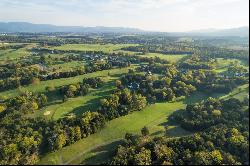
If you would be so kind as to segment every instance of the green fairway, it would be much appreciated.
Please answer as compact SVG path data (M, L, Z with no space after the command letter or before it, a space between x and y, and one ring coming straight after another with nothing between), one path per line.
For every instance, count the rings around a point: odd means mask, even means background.
M117 140L122 139L127 132L135 133L139 133L141 128L144 126L148 126L152 134L162 133L164 129L163 125L160 125L166 121L168 115L169 115L174 111L181 108L183 108L186 106L181 102L178 103L160 103L150 106L144 110L140 112L135 112L126 116L108 122L105 128L101 130L97 133L92 135L85 139L83 139L72 145L64 148L56 152L48 154L43 158L39 164L59 164L66 163L71 160L75 158L70 164L80 163L90 155L93 155L91 151L87 151L98 145L104 144L108 142L112 142L112 140ZM74 157L79 156L76 158Z
M157 57L158 57L162 59L167 60L173 63L175 63L182 59L183 58L187 56L186 54L180 55L168 55L157 53L148 53L144 56L150 57L154 57L152 58Z
M25 48L16 49L12 49L2 50L0 52L0 60L1 64L4 64L6 62L15 61L19 59L19 58L23 58L29 56L31 53L27 51L27 48L29 47L25 47Z
M241 101L243 101L245 97L249 96L249 84L245 84L245 85L240 86L236 88L230 93L229 94L222 97L220 98L223 99L228 99L234 97L232 98L236 98L240 100Z
M144 110L139 112L135 112L128 115L111 121L107 123L106 127L101 130L97 133L92 135L85 139L83 139L72 145L64 148L56 152L48 154L44 157L42 159L38 164L79 164L85 162L85 164L96 164L100 161L105 161L112 151L117 145L127 132L139 134L142 127L147 126L150 131L152 136L160 135L164 134L164 125L167 121L167 117L175 111L180 109L185 108L187 101L183 101L171 103L157 103L149 106ZM180 136L191 134L180 127L179 126L171 125L168 134L175 137ZM201 93L198 97L194 97L198 94L194 94L191 98L195 102L199 101L208 97L207 95L201 95ZM191 102L190 100L187 102Z
M235 59L231 59L217 58L216 66L216 70L215 71L219 73L227 71L228 67L232 64L234 63L238 63L245 66L246 68L249 68L246 66L245 65L247 64L242 61Z
M75 97L77 98L71 98L67 101L63 103L61 97L57 97L60 99L58 99L53 103L35 114L36 118L38 116L44 116L48 119L56 120L63 117L68 114L71 113L78 115L82 114L83 112L90 111L95 111L97 108L99 104L100 99L105 97L109 95L111 90L115 89L114 83L117 78L118 80L118 77L107 77L109 76L105 77L105 85L98 89L93 90L93 88L90 93L85 96ZM46 112L50 114L46 115Z
M134 44L67 44L57 47L50 47L50 49L62 50L66 50L81 51L102 51L108 53L119 50L122 48L132 46L137 46Z
M84 67L84 62L82 61L74 61L70 62L63 62L51 65L50 68L52 68L56 70L56 72L63 72L70 71L77 68L82 67Z
M87 138L83 139L72 145L64 148L56 152L48 154L42 158L39 164L99 164L104 161L108 159L115 148L120 142L124 137L124 135L128 132L136 134L139 134L142 127L147 126L149 129L152 136L159 136L164 134L164 125L168 122L167 117L177 110L185 108L186 104L189 104L201 101L209 97L220 97L226 94L206 94L199 92L192 95L186 99L182 101L170 103L157 103L149 106L144 110L139 112L135 112L128 115L111 121L107 123L106 127L95 134L91 135ZM168 136L177 137L192 134L178 126L174 124L169 124Z
M0 96L3 96L7 98L13 97L18 95L22 92L26 91L35 92L41 92L39 93L45 92L45 88L48 86L58 87L75 83L80 82L84 79L83 78L97 77L104 76L102 77L108 76L108 74L115 76L118 75L125 73L129 72L128 71L131 67L127 68L123 68L121 69L119 68L101 71L96 72L69 78L55 79L56 80L41 81L40 84L36 85L30 85L22 87L21 87L18 89L10 90L2 92L0 92Z

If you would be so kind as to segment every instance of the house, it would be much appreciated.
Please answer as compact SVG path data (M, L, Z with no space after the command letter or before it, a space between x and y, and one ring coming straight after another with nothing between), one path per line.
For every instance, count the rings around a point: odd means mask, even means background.
M130 83L128 86L128 88L132 90L136 90L140 88L140 87L139 83L137 83L133 82L135 83Z
M151 71L147 71L146 76L152 76L152 72Z

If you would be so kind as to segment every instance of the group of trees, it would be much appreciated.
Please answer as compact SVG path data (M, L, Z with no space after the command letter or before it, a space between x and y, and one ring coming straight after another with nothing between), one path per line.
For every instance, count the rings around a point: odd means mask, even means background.
M64 96L64 101L68 98L76 97L77 96L82 96L86 95L89 91L89 88L98 88L102 86L104 82L103 82L101 78L97 77L93 77L95 78L85 78L82 83L73 84L64 86L59 89L60 93Z
M117 87L122 88L127 87L134 91L139 93L147 97L147 100L151 102L160 101L172 101L176 99L176 97L187 96L196 91L196 89L193 85L184 83L180 80L175 79L175 77L159 76L151 75L153 76L147 76L143 74L137 74L131 73L126 75L121 78L121 84L123 84Z
M103 115L97 112L90 112L88 111L77 117L73 115L59 120L52 125L48 128L46 130L45 140L47 144L47 147L49 147L48 151L54 151L60 149L65 146L67 146L83 138L87 137L91 134L95 133L101 128L105 125L105 119Z
M111 62L101 61L103 62L95 61L91 62L88 64L79 68L73 69L70 71L50 72L48 69L44 70L44 67L34 66L29 66L25 67L20 65L12 65L8 67L1 67L0 70L0 77L1 75L0 84L0 91L4 91L6 90L18 88L18 87L31 84L38 81L43 81L56 79L74 77L76 76L94 72L99 71L111 69L117 67L128 67L130 64L129 60L128 62L119 62L119 58L117 61Z
M241 50L230 49L214 47L202 47L198 50L200 50L204 56L212 58L218 58L233 59L237 59L242 60L247 63L249 62L249 50L239 49Z
M33 83L34 79L38 78L40 74L44 74L43 73L38 67L34 66L28 66L26 67L21 65L21 64L18 64L14 65L10 65L7 67L1 67L0 70L1 71L0 74L1 77L0 82L0 91L8 90L9 89L13 89L18 87L22 85L25 85Z
M215 59L213 59L209 57L204 56L197 54L193 54L195 55L189 56L191 57L185 60L186 61L181 62L179 66L181 67L179 68L188 69L196 69L194 70L201 69L210 69L210 70L215 68Z
M103 114L105 118L111 120L117 118L121 116L124 116L134 111L139 111L143 109L147 104L147 101L145 97L144 97L140 94L133 93L128 89L124 88L126 89L121 90L117 90L109 97L100 101L100 107L98 110L99 113Z
M182 81L186 83L187 84L191 84L196 87L198 91L201 91L210 93L215 92L223 93L227 93L229 92L238 86L241 85L245 84L249 82L247 74L246 75L238 76L237 77L225 74L223 75L217 73L217 71L200 69L201 70L188 70L184 72L180 72L178 76L177 75L177 79Z
M172 77L176 76L176 75L178 71L176 67L176 65L169 63L164 63L160 62L162 63L149 63L148 65L144 65L138 68L138 71L148 72L149 71L152 73L162 74L168 77Z
M6 100L1 104L5 109L5 111L0 112L1 114L5 115L17 110L24 114L29 113L29 111L34 111L39 109L43 107L47 104L47 96L43 94L34 94L31 92L26 92L18 96Z
M25 165L30 164L34 164L39 161L39 156L44 153L57 150L63 147L71 144L94 133L99 129L104 126L105 120L103 116L97 112L86 112L81 115L77 117L73 116L69 116L59 120L55 122L49 122L41 118L35 118L37 119L23 117L19 112L14 112L1 118L0 126L0 130L2 134L0 136L0 164L20 164ZM31 108L26 108L27 111Z
M183 44L177 43L169 43L166 45L155 45L157 44L152 45L148 45L148 44L141 46L132 46L124 48L122 49L124 50L136 52L142 52L143 54L148 53L153 53L170 54L193 54L194 50L194 49Z
M173 116L173 118L182 124L182 127L196 132L194 135L180 138L170 138L166 133L166 136L153 138L148 136L149 132L145 126L142 130L142 136L129 134L126 134L124 143L119 145L110 163L113 165L224 165L234 165L249 164L249 110L244 109L245 104L236 99L230 99L227 101L222 101L210 98L206 101L192 105L188 105L186 110L181 111Z
M31 118L24 116L28 113L31 113L45 106L47 102L47 97L42 94L37 95L32 93L27 93L17 97L5 100L0 106L1 111L0 114L0 164L35 164L39 159L39 155L48 152L57 150L69 145L96 132L105 125L105 121L126 115L133 111L141 111L147 104L146 98L139 94L133 93L127 89L121 90L118 89L113 92L111 96L101 100L100 102L100 106L96 112L85 112L80 116L75 116L74 114L70 114L65 117L53 122L40 118ZM83 80L83 83L78 87L87 86L94 88L100 87L103 81L99 78L88 78ZM69 91L77 92L78 85L67 86Z

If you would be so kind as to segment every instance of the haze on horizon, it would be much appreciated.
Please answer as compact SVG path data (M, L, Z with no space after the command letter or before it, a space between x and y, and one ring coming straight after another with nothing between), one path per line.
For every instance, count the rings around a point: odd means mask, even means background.
M199 29L219 28L217 29L245 26L249 26L249 0L52 0L0 0L0 21L9 22L27 22L43 24L49 24L71 26L95 26L130 27L139 28L144 30L176 32L189 31Z

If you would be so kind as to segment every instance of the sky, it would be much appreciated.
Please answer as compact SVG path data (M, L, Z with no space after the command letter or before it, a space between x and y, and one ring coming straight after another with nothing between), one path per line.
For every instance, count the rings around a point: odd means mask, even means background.
M0 0L0 21L7 22L27 22L43 24L48 24L72 26L97 26L120 27L126 27L139 28L145 30L155 31L176 32L190 31L192 30L216 28L218 29L238 27L243 26L249 26L249 0Z

